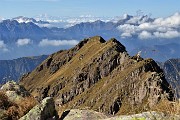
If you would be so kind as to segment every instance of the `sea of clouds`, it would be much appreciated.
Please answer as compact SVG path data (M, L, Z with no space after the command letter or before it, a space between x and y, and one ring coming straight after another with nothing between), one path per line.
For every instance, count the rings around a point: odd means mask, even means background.
M175 13L174 15L164 18L156 18L152 20L148 21L147 20L146 21L147 17L137 16L125 22L127 23L120 25L117 27L120 32L120 36L123 38L137 37L142 40L151 39L167 39L180 38L180 13ZM143 18L145 19L143 23L142 21L142 17Z

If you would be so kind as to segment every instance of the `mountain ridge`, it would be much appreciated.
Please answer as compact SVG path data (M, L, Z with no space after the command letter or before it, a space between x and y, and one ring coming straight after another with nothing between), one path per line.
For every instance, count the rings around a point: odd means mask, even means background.
M166 80L162 71L154 60L150 59L143 59L136 56L130 56L127 52L125 47L117 40L113 38L106 42L101 36L96 36L85 39L73 48L68 50L60 51L51 55L41 64L32 72L22 77L20 84L24 86L28 90L39 100L49 96L54 97L56 105L58 109L60 115L65 109L83 108L87 107L90 109L101 112L111 115L120 114L126 114L137 113L141 111L151 110L154 106L158 104L160 100L167 99L171 101L173 100L173 91L172 89Z

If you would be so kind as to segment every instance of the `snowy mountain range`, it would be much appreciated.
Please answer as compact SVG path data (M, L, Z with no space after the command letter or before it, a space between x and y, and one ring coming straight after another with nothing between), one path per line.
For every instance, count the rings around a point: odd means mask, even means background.
M89 15L82 15L78 17L72 17L66 16L62 17L54 16L50 16L46 14L42 14L42 15L35 16L36 21L37 20L47 21L52 25L48 26L50 27L54 26L53 27L65 28L73 26L77 24L88 22L91 22L89 23L94 22L100 20L104 22L108 22L113 20L114 19L116 18L112 17L100 17Z
M167 51L168 55L168 59L175 56L180 57L180 53L177 52L180 42L180 13L176 13L166 18L151 18L150 15L136 15L134 16L126 14L120 17L96 17L92 16L68 17L53 17L45 15L43 16L37 16L34 18L29 18L21 16L15 18L2 20L0 23L0 51L1 59L11 59L19 57L30 56L45 54L49 54L56 51L60 49L66 49L71 47L77 44L82 39L97 35L101 36L106 39L109 39L113 37L116 38L125 45L130 53L134 54L138 51L144 51L144 48L153 48L148 50L152 51L154 48L160 50L164 55L164 51ZM177 45L173 48L167 45L172 43ZM162 59L157 57L157 60L166 60L166 58ZM158 49L160 46L165 46L160 49ZM17 52L14 55L14 50ZM146 56L151 57L150 54Z
M100 17L89 15L82 15L78 17L72 17L66 16L62 17L54 16L50 16L46 14L42 14L42 15L35 16L34 18L30 18L22 16L16 17L17 18L12 18L12 20L15 20L19 22L20 23L25 23L32 22L40 26L41 27L51 27L66 28L71 27L77 24L83 23L87 23L87 22L91 23L97 21L109 22L118 23L118 22L121 23L126 24L124 23L131 24L138 24L150 21L152 21L152 19L147 15L141 15L133 16L126 14L122 15L124 16L107 17L106 16Z

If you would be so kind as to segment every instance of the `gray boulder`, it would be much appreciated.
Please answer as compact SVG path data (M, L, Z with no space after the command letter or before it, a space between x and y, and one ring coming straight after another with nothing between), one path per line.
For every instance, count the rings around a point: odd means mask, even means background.
M6 96L7 96L9 101L13 102L17 103L16 102L20 101L25 97L30 96L30 93L22 86L13 81L10 81L8 82L1 87L0 90L5 91Z
M20 94L19 96L16 91L6 91L6 93L5 93L8 98L9 101L16 103L19 101L23 100L23 98Z
M55 111L55 106L53 98L50 97L46 97L48 98L43 99L41 103L38 105L37 105L30 110L26 115L20 118L20 120L55 120L58 116L56 110Z
M108 117L102 113L93 111L94 110L82 110L76 109L72 109L70 110L66 110L62 115L60 119L67 120L95 120L104 119Z
M92 111L94 110L84 110L74 109L70 109L72 110L68 110L64 111L64 112L61 117L60 120L180 120L180 116L178 115L168 115L160 112L152 111L144 112L139 114L127 115L121 115L112 117L104 115L103 113Z
M169 115L162 113L154 111L147 111L149 112L144 112L139 114L129 115L122 115L109 118L105 119L102 120L180 120L180 116L178 115Z
M15 91L17 94L22 96L23 97L30 96L29 92L22 86L13 81L10 81L8 82L1 87L0 90L7 91Z

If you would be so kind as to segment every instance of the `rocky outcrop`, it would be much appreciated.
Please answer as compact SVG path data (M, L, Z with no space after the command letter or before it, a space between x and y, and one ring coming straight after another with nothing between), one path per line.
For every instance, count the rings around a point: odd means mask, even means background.
M25 97L31 96L30 95L30 93L22 86L13 81L10 81L8 82L2 86L0 90L5 92L5 93L10 101L16 102L21 100Z
M49 97L48 97L44 99L43 99L41 103L38 105L37 105L30 110L27 114L19 119L20 120L56 120L58 117L57 113L55 109L55 106L53 98Z
M7 91L14 91L18 94L22 95L23 97L31 95L29 93L24 87L13 81L10 81L5 84L1 86L0 90Z
M150 59L144 59L139 57L138 61L136 56L133 57L129 56L124 46L120 42L113 38L106 42L102 37L96 36L95 37L89 38L81 42L73 48L69 50L63 51L58 52L51 55L40 65L32 72L22 79L21 79L20 83L33 94L40 100L48 96L55 98L55 103L59 110L59 114L62 114L65 109L72 109L88 107L90 109L112 115L119 114L133 114L142 111L151 110L155 104L156 106L160 100L164 99L173 100L174 95L172 90L170 86L166 80L163 72L158 66L154 60Z
M167 82L164 78L162 72L157 65L153 60L149 59L150 60L145 60L131 65L127 68L126 69L121 66L121 68L116 68L109 76L105 77L98 83L93 87L91 89L84 92L76 99L70 102L68 107L73 108L80 108L84 106L88 106L91 109L113 115L118 113L125 114L129 113L134 113L134 111L145 111L149 109L153 108L154 105L158 104L158 101L164 98L169 98L169 100L172 100L173 96L172 91L166 86L169 86ZM119 73L122 75L117 75Z

